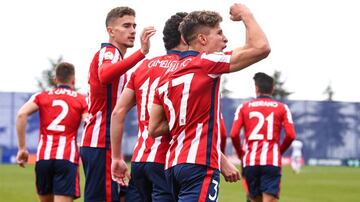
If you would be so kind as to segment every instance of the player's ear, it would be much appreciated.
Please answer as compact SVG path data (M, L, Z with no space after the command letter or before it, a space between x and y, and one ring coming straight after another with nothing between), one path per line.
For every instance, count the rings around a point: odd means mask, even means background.
M207 37L203 34L201 33L197 35L197 38L201 45L205 46L207 43Z
M60 82L59 81L56 77L55 75L52 79L56 85Z
M109 26L106 28L109 35L109 36L113 37L114 35L113 28L110 26Z
M183 35L181 35L180 42L181 43L185 45L190 45L188 44L187 43Z
M260 95L260 90L258 86L255 86L256 95L258 95L256 96Z
M275 90L275 87L273 85L271 92L271 94L272 96Z

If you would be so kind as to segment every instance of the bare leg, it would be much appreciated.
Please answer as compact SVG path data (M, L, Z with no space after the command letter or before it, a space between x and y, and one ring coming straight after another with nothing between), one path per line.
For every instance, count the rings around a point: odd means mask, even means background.
M73 197L71 196L57 195L55 195L55 199L54 202L73 202Z
M276 202L279 200L277 198L272 195L264 193L263 194L263 202Z
M262 196L257 196L253 199L250 200L253 202L262 202L262 198L263 200Z
M53 194L49 194L47 195L38 195L40 202L53 202L54 200L54 195Z

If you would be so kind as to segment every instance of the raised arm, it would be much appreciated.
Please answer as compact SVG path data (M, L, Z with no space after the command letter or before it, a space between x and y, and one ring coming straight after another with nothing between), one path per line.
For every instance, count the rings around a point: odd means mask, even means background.
M18 139L18 152L16 157L16 161L19 166L24 167L28 160L28 152L26 148L26 143L25 138L27 122L28 116L29 116L33 113L39 109L38 105L32 101L28 101L20 108L17 114L16 119L16 128Z
M230 72L238 71L267 57L270 52L270 46L267 39L265 34L259 24L258 24L250 10L243 4L235 4L230 7L230 19L234 21L243 21L246 31L245 46L237 48L233 50L230 63Z
M154 35L156 31L153 27L145 27L141 35L141 49L137 51L130 56L122 60L115 63L109 63L111 62L104 63L99 67L98 72L99 79L102 84L106 84L110 83L116 78L124 74L130 69L135 66L138 62L145 58L145 55L149 52L150 44L150 37Z

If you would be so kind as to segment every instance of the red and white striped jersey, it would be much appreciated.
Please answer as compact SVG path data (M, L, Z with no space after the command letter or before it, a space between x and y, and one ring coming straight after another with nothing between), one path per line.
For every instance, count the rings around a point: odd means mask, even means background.
M123 58L119 50L114 46L108 43L104 43L99 51L95 55L91 63L88 76L89 92L88 97L89 113L89 117L82 135L81 146L85 147L104 148L110 148L110 123L112 110L115 107L116 101L124 88L126 81L126 74L123 74L116 78L108 84L102 84L100 81L98 69L103 65L107 63L114 64L123 59Z
M235 112L235 116L231 132L231 136L233 143L238 155L242 156L243 167L259 165L268 165L281 167L281 155L291 144L291 143L295 138L295 131L291 113L287 105L283 103L274 100L270 97L266 96L261 96L253 100L240 105ZM240 141L240 136L241 128L244 128L244 133L245 137L244 142L244 153L243 153ZM285 138L280 146L280 138L282 126L285 130Z
M192 51L183 52L184 57L180 60L178 64L167 71L161 79L153 103L160 104L164 107L169 124L170 133L172 137L169 150L167 154L165 167L166 169L178 164L185 163L204 165L216 169L220 169L220 114L219 110L220 100L219 91L220 77L222 73L228 73L230 68L230 61L231 53L217 53L209 54Z
M59 86L59 88L48 90L35 94L30 98L29 102L34 102L39 107L40 123L40 134L38 147L36 161L43 160L56 159L67 160L78 165L79 157L77 142L77 132L81 123L82 115L87 112L86 97L72 90L66 86Z
M126 87L135 91L137 111L138 123L139 130L138 133L138 138L132 157L132 162L153 162L165 164L165 159L166 153L169 147L169 143L172 138L168 135L155 138L155 139L148 135L148 129L149 115L153 102L155 90L158 85L160 77L167 69L177 64L180 56L178 55L182 52L170 50L167 55L154 58L149 60L145 60L136 70L132 75Z

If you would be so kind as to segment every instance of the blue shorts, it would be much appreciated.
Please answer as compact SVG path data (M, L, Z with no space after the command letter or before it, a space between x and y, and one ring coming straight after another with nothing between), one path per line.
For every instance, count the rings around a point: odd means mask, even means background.
M179 164L170 168L165 171L165 175L168 183L170 187L175 201L184 202L212 202L217 200L219 193L220 174L219 170L210 168L202 165L190 164Z
M164 166L163 164L148 162L131 162L131 180L126 198L126 201L133 202L139 201L148 202L154 201L161 202L172 202L174 201L172 197L171 191L166 181L164 171ZM133 189L135 189L139 196L139 200L134 199L133 193L134 193Z
M135 185L133 179L130 179L127 189L127 191L125 197L125 202L141 202L143 201L138 190Z
M262 195L262 193L264 193L272 195L277 198L279 198L280 189L281 173L281 169L280 167L272 166L248 166L243 169L246 182L248 186L249 194L251 198L255 198L257 196Z
M41 160L36 162L35 166L36 182L37 193L40 195L46 195L51 194L58 195L71 196L74 198L80 198L80 183L78 165L71 162L67 160Z
M82 162L85 176L84 202L114 201L119 201L120 187L116 182L112 180L111 175L111 151L108 149L102 148L80 147L80 153Z

